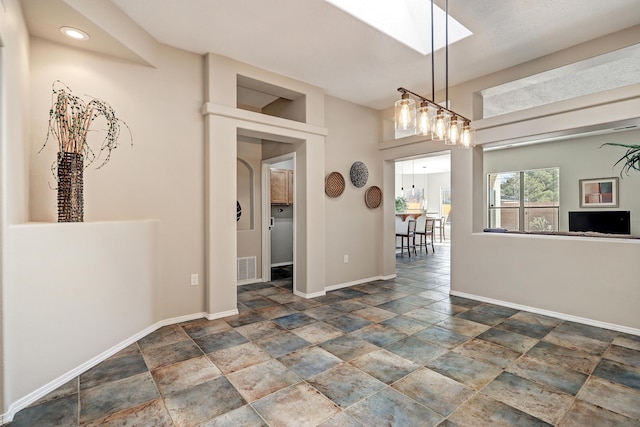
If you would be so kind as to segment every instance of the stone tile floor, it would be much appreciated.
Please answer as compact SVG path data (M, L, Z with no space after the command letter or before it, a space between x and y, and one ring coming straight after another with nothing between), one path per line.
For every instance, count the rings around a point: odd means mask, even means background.
M211 321L202 319L161 328L66 384L33 405L19 412L9 426L342 426L640 426L640 341L639 337L449 295L449 245L440 244L436 253L397 258L398 277L329 292L326 296L308 300L293 295L288 278L238 288L239 315Z

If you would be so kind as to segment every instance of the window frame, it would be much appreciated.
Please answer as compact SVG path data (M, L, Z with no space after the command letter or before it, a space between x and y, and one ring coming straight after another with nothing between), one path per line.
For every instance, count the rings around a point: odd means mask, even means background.
M504 228L511 231L527 232L531 232L530 225L527 221L527 217L529 209L552 209L555 221L550 225L554 228L547 230L536 230L539 232L559 232L560 194L560 167L547 167L514 171L494 172L487 174L487 226L491 228L497 227L495 223L496 213L511 210L517 210L517 228L508 228L500 224L500 228ZM557 178L556 192L557 200L557 204L552 204L540 205L533 207L528 204L525 179L527 173L541 170L552 170ZM502 175L507 175L512 174L517 175L518 179L518 191L517 206L494 206L496 197L494 187L492 189L492 175L498 178ZM502 201L502 191L497 195Z

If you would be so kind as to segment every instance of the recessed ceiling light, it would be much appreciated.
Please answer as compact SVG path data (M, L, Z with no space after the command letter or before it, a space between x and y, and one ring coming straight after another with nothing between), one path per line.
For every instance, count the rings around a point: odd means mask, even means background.
M76 28L65 26L64 26L60 28L61 33L67 36L77 40L87 40L89 39L89 35L81 30L80 30Z

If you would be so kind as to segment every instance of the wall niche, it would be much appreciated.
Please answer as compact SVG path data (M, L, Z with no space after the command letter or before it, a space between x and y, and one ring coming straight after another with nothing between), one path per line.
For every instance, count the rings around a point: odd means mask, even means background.
M306 94L240 75L237 75L237 108L258 113L304 123L306 123Z

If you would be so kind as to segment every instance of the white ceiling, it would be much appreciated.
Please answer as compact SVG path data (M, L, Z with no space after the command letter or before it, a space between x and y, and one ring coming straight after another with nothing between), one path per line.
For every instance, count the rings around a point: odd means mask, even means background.
M159 42L199 54L212 52L324 88L327 94L377 109L388 108L398 98L396 88L403 86L428 96L430 92L430 56L424 56L381 33L323 0L110 0ZM531 60L592 39L640 24L640 1L634 0L450 0L449 13L473 32L472 36L451 45L449 54L450 86ZM437 87L444 87L444 52L436 52ZM38 30L43 24L30 19L34 12L25 9L29 30L41 37L48 37ZM444 0L435 0L438 5L444 9ZM54 14L48 13L49 22ZM35 0L22 0L28 4Z

